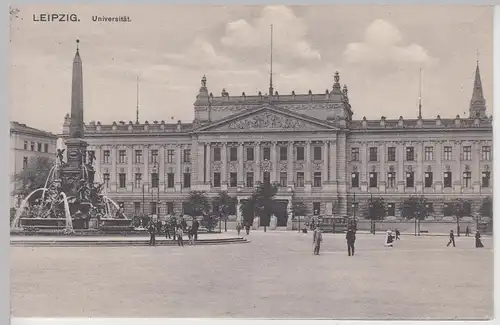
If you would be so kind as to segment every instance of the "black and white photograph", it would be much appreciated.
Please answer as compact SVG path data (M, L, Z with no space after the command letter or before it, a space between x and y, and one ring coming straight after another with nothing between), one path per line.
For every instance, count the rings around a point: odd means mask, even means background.
M42 4L11 5L9 26L10 198L10 310L12 318L154 318L392 320L490 320L494 318L493 287L493 7L484 5L306 5Z

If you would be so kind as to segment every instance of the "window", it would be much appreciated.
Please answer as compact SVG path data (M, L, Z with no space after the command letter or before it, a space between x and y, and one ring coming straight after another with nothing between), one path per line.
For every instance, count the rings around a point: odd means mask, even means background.
M213 150L214 150L214 154L213 161L217 161L215 162L221 161L221 148L217 147L214 147Z
M452 204L448 203L444 203L443 210L443 214L445 217L452 216L453 212L452 208Z
M150 159L150 163L152 163L153 164L158 162L158 150L156 149L152 149L151 152Z
M134 186L135 188L139 188L141 187L142 179L142 174L140 173L136 173L135 176Z
M265 184L269 184L270 182L270 172L263 172L263 181Z
M490 173L489 171L486 171L482 172L482 177L481 186L486 188L490 187Z
M110 151L108 150L104 150L103 153L103 163L105 164L109 164L110 162Z
M433 181L433 173L431 172L425 172L424 177L424 185L427 189L428 188L432 187Z
M168 149L167 152L167 163L174 163L174 162L175 153L173 149Z
M387 176L388 178L388 188L395 188L396 180L396 173L394 172L388 172Z
M28 150L28 141L24 141L24 150Z
M42 152L42 143L37 142L39 143L37 143L37 148L38 152Z
M151 187L153 188L157 188L159 185L159 177L158 173L151 173Z
M415 187L414 186L414 172L406 172L406 187L411 188Z
M174 203L172 202L166 202L166 209L167 209L166 213L171 215L174 214Z
M237 187L237 173L235 172L231 172L230 175L230 182L229 186L232 187Z
M482 146L482 160L487 160L487 161L491 160L491 146Z
M279 156L280 154L279 159L281 161L286 161L288 157L287 156L288 152L287 147L280 147L279 150Z
M142 154L143 154L142 150L135 150L135 160L134 160L136 164L139 164L143 162L142 159Z
M320 202L313 202L313 215L319 215L320 213L320 206L321 206Z
M471 146L464 146L463 149L463 160L471 160Z
M191 174L189 173L184 173L183 176L183 180L184 188L190 188L191 186Z
M463 173L463 187L468 188L471 186L471 172L466 171L466 172Z
M213 175L213 186L219 188L217 187L221 187L221 173L219 172L215 172Z
M110 178L110 174L108 173L104 173L103 175L103 179L105 186L105 188L109 188Z
M28 157L23 157L23 169L26 169L28 165Z
M376 172L370 172L369 175L369 184L370 188L376 188L377 186L377 180L378 176Z
M269 160L271 159L270 155L271 153L271 149L268 147L264 147L263 150L263 160Z
M126 163L126 150L119 150L118 163L122 164L125 163Z
M379 148L375 147L370 147L369 150L369 161L375 161L379 160L377 158L377 152L378 154L377 149Z
M254 148L252 147L247 147L246 150L246 161L253 161L254 159Z
M297 177L296 184L297 187L304 187L304 172L297 172L296 177Z
M444 182L444 186L445 188L449 188L452 187L452 173L450 172L444 172L444 179L443 177Z
M246 187L250 187L250 188L254 186L254 176L253 172L247 172L246 177Z
M317 146L313 148L314 152L313 150L313 156L314 160L316 160L317 161L322 159L322 148Z
M174 173L167 173L167 188L174 188Z
M49 152L49 148L48 144L44 144L44 152L47 153Z
M351 148L351 161L359 161L360 154L359 153L359 148L355 147L357 148Z
M396 147L388 147L388 158L387 160L392 162L396 161Z
M433 147L431 146L426 146L424 149L424 159L427 161L432 161L433 159Z
M301 161L305 160L305 148L303 147L297 147L296 150L296 160Z
M444 150L443 154L444 152L443 159L446 160L452 160L452 147L450 146L444 146Z
M387 216L391 216L391 217L395 216L395 210L396 212L395 205L394 203L388 203L387 206Z
M359 187L359 172L352 172L351 175L351 187L355 188Z
M158 211L157 210L157 202L150 202L150 213L153 215L157 215Z
M35 142L31 142L30 145L30 147L31 151L35 151Z
M237 148L235 147L230 147L230 161L237 161L238 159L238 155Z
M134 215L137 216L138 216L142 214L141 207L141 202L134 202Z
M126 174L124 173L119 173L119 188L125 188L126 186Z
M282 187L286 187L287 185L287 172L280 172L280 186Z
M191 150L189 149L184 149L183 154L184 152L183 159L184 157L183 162L186 163L190 163L191 161L191 154L190 156Z
M406 160L409 161L414 161L414 148L412 147L406 147Z
M321 187L322 183L321 185L322 181L321 172L314 172L313 177L313 187Z

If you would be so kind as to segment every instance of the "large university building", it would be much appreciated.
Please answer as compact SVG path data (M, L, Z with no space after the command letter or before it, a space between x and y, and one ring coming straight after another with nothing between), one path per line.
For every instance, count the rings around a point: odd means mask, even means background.
M371 198L383 198L387 204L389 216L400 217L402 200L414 195L425 195L432 206L435 219L450 215L450 202L456 198L465 198L473 202L472 213L477 211L482 198L492 194L492 118L487 116L482 89L479 66L476 66L469 117L422 119L388 118L382 117L378 120L352 120L353 109L350 104L347 86L341 86L339 72L335 73L332 87L324 93L278 94L271 85L267 94L231 96L224 88L220 96L214 96L209 90L208 82L204 76L193 106L194 118L193 123L168 123L162 120L150 122L114 122L110 125L92 121L84 126L85 138L96 157L95 168L102 176L109 197L124 205L126 214L131 215L160 211L160 216L169 213L180 214L191 190L206 191L211 198L223 190L238 198L238 203L248 197L256 183L264 181L278 182L281 186L277 198L284 205L278 219L286 218L288 202L293 199L304 201L310 214L346 216L355 214L359 216ZM68 135L70 118L68 114L64 120L63 137Z

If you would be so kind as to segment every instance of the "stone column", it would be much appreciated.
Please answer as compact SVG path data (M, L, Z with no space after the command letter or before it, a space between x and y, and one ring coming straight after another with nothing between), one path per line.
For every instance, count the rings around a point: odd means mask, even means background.
M461 179L462 179L461 158L463 154L462 153L461 142L459 141L455 141L455 166L453 174L453 186L454 192L459 193L461 192L462 187L462 183Z
M133 191L134 188L133 183L134 185L133 170L133 162L134 164L133 157L133 146L131 145L127 145L127 184L126 182L127 191Z
M260 156L261 150L261 143L259 142L255 142L255 165L256 165L254 179L254 183L260 182L261 180L261 170L260 166L261 160Z
M311 176L312 172L311 163L311 141L307 140L309 141L306 141L305 154L305 160L306 167L304 173L305 171L305 188L309 187L309 189L312 185Z
M294 174L294 167L293 169L294 163L294 156L293 149L294 151L293 141L289 141L288 143L287 156L287 182L288 186L293 186L294 182L295 175Z
M176 152L175 156L176 160L175 184L175 190L176 192L180 192L182 188L183 173L182 170L182 145L177 143L176 148Z
M159 182L160 192L164 192L165 190L165 182L166 184L165 177L165 145L160 145L158 149L158 172Z
M472 186L474 190L474 192L479 192L480 190L481 181L480 164L480 160L481 154L480 145L479 141L474 141L472 147L472 161L471 168Z
M386 156L387 150L386 143L382 142L379 147L379 153L380 167L380 171L378 177L378 186L380 191L385 192L386 186L386 166L385 168L386 160Z
M149 191L149 145L144 145L143 150L144 167L142 180L143 180L144 185L144 189L145 193L148 193Z
M197 160L192 161L192 165L195 166L197 163L198 167L198 180L199 184L205 184L205 162L206 160L204 150L205 152L205 147L204 143L200 142L198 142L198 155Z
M400 142L397 148L398 152L397 153L399 157L398 161L397 176L396 174L397 188L398 192L404 192L405 183L405 179L406 179L404 167L405 155L405 150L406 150L404 142Z
M97 145L95 151L95 168L96 174L95 178L98 180L104 181L103 178L101 171L101 151L102 149L100 145Z
M360 185L361 191L367 191L368 187L368 162L367 164L368 156L368 144L365 142L363 142L361 147L360 154L361 161L360 180Z
M222 163L221 174L221 188L226 191L228 183L227 176L228 178L227 165L228 165L227 158L227 144L228 143L224 142L222 143L221 154Z
M112 150L111 154L112 164L111 183L111 191L116 193L117 189L117 147L116 145L112 145Z
M279 180L279 166L277 156L277 141L272 141L271 144L272 144L271 149L271 157L272 168L270 172L270 177L271 183L275 182Z
M334 140L330 142L330 171L329 180L331 184L336 184L337 182L337 159L336 155L337 151L337 147L336 140Z
M423 183L423 173L424 155L424 151L423 147L424 145L423 141L418 141L416 147L417 161L416 182L416 192L421 193L423 189L424 184Z
M238 154L237 152L238 159L237 178L238 187L239 186L244 186L244 173L245 175L244 168L244 143L239 141L238 146Z
M212 177L211 172L211 148L211 143L207 142L209 143L206 143L207 148L206 151L206 183L204 184L211 186L212 186L211 181Z
M442 152L443 150L442 141L436 141L435 144L435 162L436 160L435 169L433 175L433 179L435 186L435 190L437 193L441 193L443 189L443 177L444 177L442 165Z
M237 221L243 222L242 221L243 217L242 219L241 207L241 203L240 198L237 198L237 202L236 211Z
M322 154L323 162L322 183L325 184L329 183L329 173L328 175L329 167L329 153L328 149L329 141L323 141L323 145Z

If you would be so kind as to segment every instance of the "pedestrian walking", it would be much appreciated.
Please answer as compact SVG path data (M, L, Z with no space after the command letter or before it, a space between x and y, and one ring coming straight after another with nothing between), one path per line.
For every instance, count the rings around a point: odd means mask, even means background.
M475 247L478 248L482 248L484 247L480 238L481 238L481 236L479 230L477 230L475 236Z
M396 229L395 232L395 237L396 235L395 240L400 240L400 233L399 229Z
M465 236L470 236L470 229L468 224L466 227L465 234Z
M181 226L180 225L177 229L176 233L177 237L177 242L179 247L182 246L182 247L184 246L183 239L183 231Z
M356 238L355 233L352 228L349 228L346 234L346 238L348 249L348 256L353 256L355 252L355 248L354 246Z
M168 220L166 220L164 227L165 237L166 239L170 239L171 237L171 229L170 224Z
M394 243L394 238L392 234L392 231L389 229L387 232L385 244L385 247L393 247Z
M314 246L313 253L315 255L319 255L320 251L320 247L322 240L322 233L320 228L318 227L317 227L314 232L313 239L313 248Z
M194 236L194 231L192 227L188 227L188 239L189 245L195 246L193 245L195 245Z
M187 227L187 223L185 219L183 218L181 222L181 224L183 232L186 231Z
M450 230L449 239L449 243L448 241L447 247L452 243L453 243L453 247L457 247L455 245L455 241L454 234L453 230Z
M241 229L241 224L238 222L236 226L237 234L239 237Z
M192 227L194 235L194 240L196 241L198 240L198 236L199 226L200 226L199 221L195 218L197 217L195 217L192 224Z
M157 229L157 233L160 237L161 233L161 232L163 228L162 222L158 216L158 219L156 225Z
M246 235L249 235L250 231L250 225L248 222L245 226L246 231Z
M155 239L156 233L156 226L153 221L150 221L148 228L148 231L150 235L149 245L151 246L155 246L156 244L156 237Z

